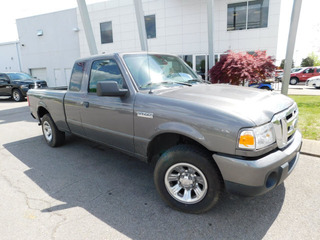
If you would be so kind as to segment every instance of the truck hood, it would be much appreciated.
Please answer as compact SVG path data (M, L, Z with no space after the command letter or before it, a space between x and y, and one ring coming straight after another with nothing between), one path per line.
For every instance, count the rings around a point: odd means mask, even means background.
M14 84L42 84L47 82L43 80L30 79L26 79L24 80L12 80L11 83Z
M181 87L167 89L163 89L152 92L159 96L191 102L208 107L239 117L250 120L257 125L261 125L270 121L275 114L282 111L291 106L294 102L292 99L281 94L268 91L245 87L219 84L199 84L189 87L185 86Z

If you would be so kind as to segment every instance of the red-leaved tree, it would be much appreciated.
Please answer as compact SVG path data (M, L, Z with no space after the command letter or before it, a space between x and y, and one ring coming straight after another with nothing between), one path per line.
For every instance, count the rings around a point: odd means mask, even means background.
M251 81L260 82L272 76L276 68L275 64L274 66L275 59L271 57L266 55L266 52L262 51L256 51L255 54L251 55L245 52L246 53L241 52L237 53L229 50L227 55L222 55L220 61L215 64L209 71L210 79L212 83L229 83L233 85L237 85L244 84L245 81Z

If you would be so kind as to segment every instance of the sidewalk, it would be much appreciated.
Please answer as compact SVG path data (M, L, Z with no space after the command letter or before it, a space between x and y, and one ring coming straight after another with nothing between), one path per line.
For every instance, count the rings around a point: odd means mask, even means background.
M320 157L320 141L313 140L303 139L303 142L301 150L301 154L309 155L311 156Z

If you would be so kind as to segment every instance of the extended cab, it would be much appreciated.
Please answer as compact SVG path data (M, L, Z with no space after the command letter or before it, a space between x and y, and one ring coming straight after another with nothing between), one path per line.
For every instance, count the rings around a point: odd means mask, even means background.
M71 133L107 145L155 165L154 178L156 189L167 204L176 209L187 212L196 213L207 211L216 204L223 189L233 193L249 196L264 194L282 183L293 170L298 161L302 138L297 126L298 110L296 103L292 99L280 94L246 87L209 84L198 78L196 73L179 58L173 55L154 53L125 53L119 54L96 56L75 61L68 90L42 89L29 90L28 97L31 113L42 126L44 138L48 145L54 147L63 144L65 133Z

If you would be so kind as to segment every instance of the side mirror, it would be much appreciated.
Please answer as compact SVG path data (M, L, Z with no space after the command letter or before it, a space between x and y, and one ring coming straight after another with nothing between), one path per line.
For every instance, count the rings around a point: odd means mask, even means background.
M102 81L97 83L97 91L96 91L98 96L124 96L128 93L128 89L119 89L118 83L115 81Z

